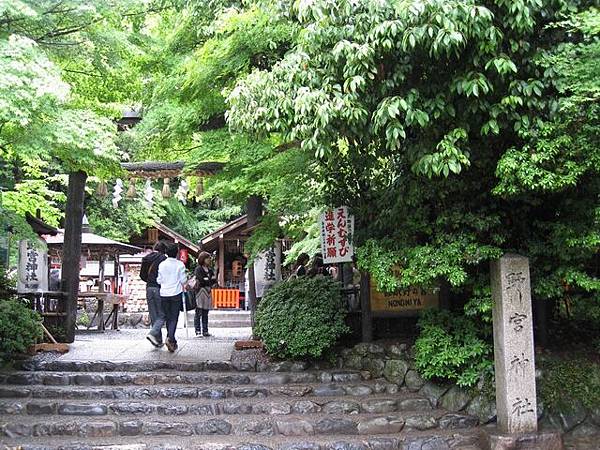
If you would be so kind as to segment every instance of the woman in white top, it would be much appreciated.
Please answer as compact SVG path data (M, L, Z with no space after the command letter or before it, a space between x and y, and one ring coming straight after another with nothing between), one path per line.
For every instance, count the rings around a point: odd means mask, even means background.
M187 281L187 277L184 263L177 259L179 249L177 244L169 244L166 251L167 259L159 264L157 282L160 286L161 305L164 313L167 331L167 339L166 344L167 348L170 352L174 352L177 348L177 342L175 336L184 287Z

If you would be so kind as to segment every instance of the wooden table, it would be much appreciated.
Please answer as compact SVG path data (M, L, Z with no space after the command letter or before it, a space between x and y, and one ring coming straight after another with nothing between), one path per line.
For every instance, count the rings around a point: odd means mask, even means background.
M94 315L87 328L89 330L94 320L98 316L98 325L97 329L100 331L104 331L112 317L112 330L118 330L118 313L119 305L126 300L126 297L122 295L106 292L79 292L78 298L88 299L91 298L97 300L97 308ZM112 304L112 309L108 317L104 321L104 309L105 303Z

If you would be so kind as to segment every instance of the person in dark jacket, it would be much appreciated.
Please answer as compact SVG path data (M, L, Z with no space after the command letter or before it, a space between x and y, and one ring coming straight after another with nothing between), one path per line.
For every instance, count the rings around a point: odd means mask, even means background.
M307 266L309 262L310 258L308 254L306 253L301 253L298 257L296 262L296 266L294 272L295 277L299 277L308 275L307 274Z
M140 278L146 282L146 296L151 324L152 328L147 338L155 347L159 347L163 345L161 329L165 322L165 318L162 310L160 292L160 284L157 282L158 270L160 263L166 260L166 245L163 241L159 241L154 245L153 252L143 257L140 272Z
M216 282L215 274L211 266L211 258L210 254L206 252L201 252L198 258L198 264L195 270L194 274L196 281L195 287L196 293L196 305L195 318L194 322L195 326L196 336L202 336L207 337L211 336L208 330L208 313L211 307L212 300L211 291Z
M322 253L316 253L312 261L311 266L308 272L308 277L314 277L320 275L324 276L328 276L329 272L327 268L324 264Z

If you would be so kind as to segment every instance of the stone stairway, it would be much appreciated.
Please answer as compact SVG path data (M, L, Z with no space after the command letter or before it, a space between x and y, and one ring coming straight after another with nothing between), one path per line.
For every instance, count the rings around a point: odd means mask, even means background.
M156 361L123 363L62 361L33 363L24 370L0 374L0 448L43 449L90 449L94 448L135 449L218 449L260 450L381 449L431 450L452 449L474 450L480 448L480 432L477 418L436 408L425 397L402 390L384 380L372 380L367 372L340 370L307 370L300 364L269 366L258 372L243 364L233 365L229 362L176 363Z
M247 328L251 327L251 320L250 311L236 310L211 310L209 313L209 328ZM192 311L188 315L188 324L193 330L194 324Z

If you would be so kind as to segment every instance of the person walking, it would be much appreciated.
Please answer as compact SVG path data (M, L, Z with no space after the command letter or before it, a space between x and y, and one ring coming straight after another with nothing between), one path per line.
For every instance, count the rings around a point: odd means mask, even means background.
M140 272L140 278L146 282L146 297L151 325L151 329L146 338L156 347L160 347L163 345L162 330L165 320L162 308L160 294L160 286L157 280L159 264L165 260L166 245L162 240L155 244L152 252L143 257Z
M186 270L183 262L177 259L179 249L177 244L168 244L166 252L167 258L159 264L157 281L160 285L160 289L161 303L165 318L167 330L167 337L166 344L167 348L170 352L174 352L177 348L177 341L175 336L182 298L182 294L187 280Z
M211 307L212 301L211 290L215 283L215 275L211 265L211 257L209 253L205 252L201 252L198 258L198 263L194 274L196 281L195 287L196 291L196 308L194 322L195 326L196 336L210 337L211 335L208 330L208 313Z

